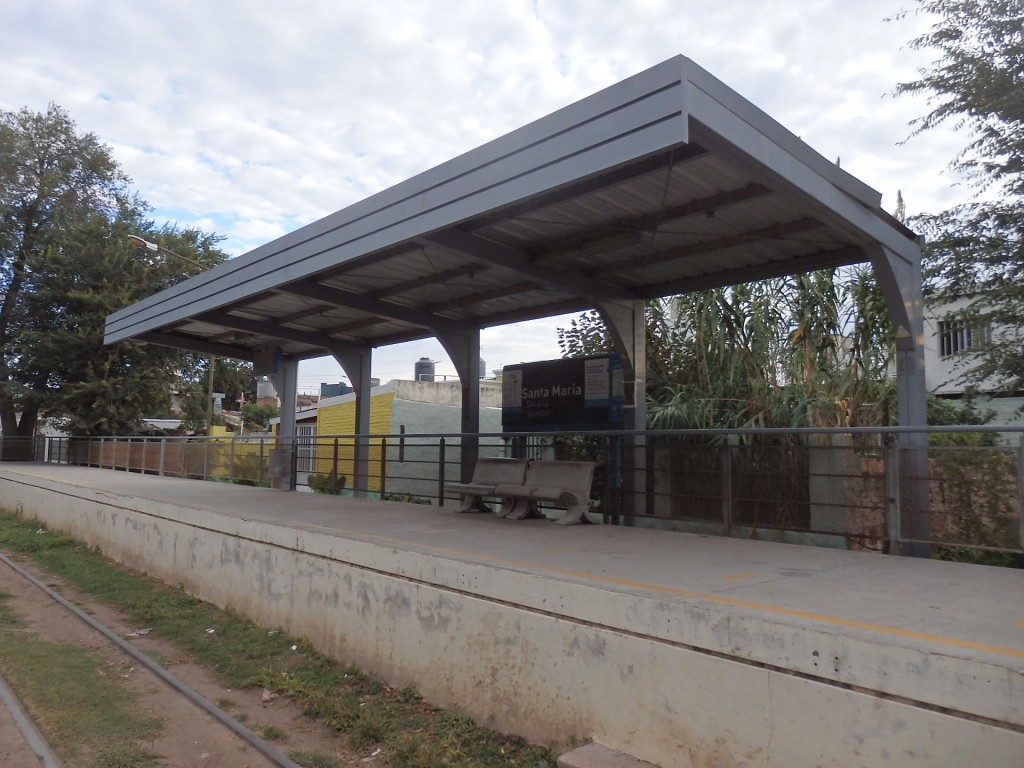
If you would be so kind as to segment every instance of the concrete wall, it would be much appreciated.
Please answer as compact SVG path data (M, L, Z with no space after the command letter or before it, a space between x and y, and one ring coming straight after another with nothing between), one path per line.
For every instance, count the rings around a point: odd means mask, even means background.
M388 383L395 386L396 397L403 400L454 406L461 406L461 383L456 381L420 382L404 380L397 380ZM502 391L500 382L488 379L479 381L480 391L480 403L482 408L500 408Z
M459 382L419 382L396 380L372 390L370 415L370 433L376 435L399 434L403 428L409 433L430 434L458 434L461 429L461 387ZM409 438L401 449L395 440L389 440L387 493L437 498L438 467L438 438L417 439ZM351 393L322 401L318 410L317 435L352 435L355 430L355 394ZM480 432L501 432L501 386L497 381L481 381ZM317 440L316 471L322 475L330 472L334 454L333 438ZM380 440L372 440L369 451L369 491L380 491ZM445 459L450 480L456 480L461 456L457 439L448 438ZM339 473L351 479L353 456L352 444L342 441L338 446ZM496 449L485 446L481 455L496 455Z
M255 499L272 492L226 486L224 492L255 501L245 518L180 504L97 491L93 488L36 477L28 481L0 468L4 506L20 508L100 549L122 563L178 585L203 598L246 614L261 625L280 628L309 639L317 649L382 676L393 686L415 685L430 702L467 713L485 724L558 748L592 739L663 766L718 768L765 766L914 766L944 768L1019 766L1024 749L1024 733L874 694L866 676L855 686L838 686L744 659L740 648L779 649L802 657L809 641L778 624L759 629L739 616L700 619L697 610L647 597L599 592L579 582L397 547L393 539L376 543L372 536L332 534L310 527L274 524L259 519ZM899 670L917 669L907 654L872 657L872 644L832 638L836 656L893 684ZM685 631L726 633L737 646L735 653L710 653L672 638ZM956 683L961 705L996 714L1015 702L974 696L969 677ZM946 680L945 661L935 656L921 680ZM200 484L181 480L152 479L152 483Z
M439 451L437 438L407 438L402 449L394 440L389 444L388 467L388 492L394 494L407 494L423 497L437 497ZM459 434L461 427L461 405L411 400L399 397L405 393L400 389L393 404L390 429L392 434L398 434L404 426L407 433L437 434ZM458 481L461 452L457 439L449 437L446 441L445 458L446 480L453 482ZM481 407L480 412L480 432L485 433L501 433L501 408ZM481 442L480 456L497 456L501 448L500 440L484 438Z

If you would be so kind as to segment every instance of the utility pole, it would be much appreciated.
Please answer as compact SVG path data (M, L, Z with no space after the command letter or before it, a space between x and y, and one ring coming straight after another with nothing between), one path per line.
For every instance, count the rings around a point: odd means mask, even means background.
M217 358L216 356L210 356L210 362L208 382L207 413L207 437L212 436L212 430L214 410L214 402L213 398L214 388L214 375Z
M128 241L136 247L156 252L162 252L201 269L206 269L206 266L191 258L178 253L161 245L147 240L137 235L128 235ZM210 356L208 394L206 406L207 414L207 436L211 436L214 411L213 397L214 385L213 377L217 359L216 356Z

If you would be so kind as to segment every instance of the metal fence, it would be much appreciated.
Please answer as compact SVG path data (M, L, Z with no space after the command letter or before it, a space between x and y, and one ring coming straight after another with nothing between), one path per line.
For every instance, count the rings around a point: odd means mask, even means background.
M444 483L465 479L462 446L477 446L478 455L590 461L596 465L591 498L592 517L607 523L894 553L916 543L931 546L933 555L967 560L1020 562L1024 537L1024 445L1020 429L932 428L925 433L906 430L805 430L653 431L630 433L416 434L300 436L288 443L272 436L195 438L171 437L45 438L3 446L3 458L76 464L134 472L344 495L349 494L445 506ZM919 482L918 502L911 504L900 493L909 483ZM905 534L912 529L929 531L924 539ZM366 460L358 462L360 444ZM904 460L915 451L917 462Z

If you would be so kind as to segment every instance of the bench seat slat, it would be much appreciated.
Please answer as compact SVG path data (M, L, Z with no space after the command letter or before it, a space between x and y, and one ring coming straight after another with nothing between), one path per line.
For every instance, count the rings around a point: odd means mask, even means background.
M494 488L495 495L506 495L527 497L538 500L551 501L557 501L568 498L579 500L579 491L575 490L555 487L532 487L524 485L500 485Z
M465 494L484 495L491 495L496 493L497 486L493 484L457 483L446 483L444 487L446 493L453 496Z

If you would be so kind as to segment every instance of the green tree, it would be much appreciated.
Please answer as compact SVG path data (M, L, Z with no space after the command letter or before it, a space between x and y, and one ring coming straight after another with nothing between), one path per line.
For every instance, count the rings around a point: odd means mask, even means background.
M169 409L169 380L181 355L171 350L132 342L104 347L102 335L105 317L113 309L143 297L158 282L148 269L138 263L134 251L114 234L131 226L96 214L74 223L60 239L54 241L33 274L33 288L22 297L24 319L12 333L16 362L10 370L10 382L18 389L17 401L43 414L62 416L63 427L76 435L121 434L131 431L142 413L164 413Z
M270 419L279 415L279 408L275 405L247 402L242 406L241 411L243 418L243 425L246 430L263 430Z
M33 435L39 414L39 402L26 393L44 384L40 379L30 383L15 375L21 366L24 349L15 343L17 334L28 320L24 298L36 289L39 274L56 244L79 221L91 214L133 217L141 206L128 191L128 181L106 147L92 133L80 133L65 111L52 103L44 114L24 109L17 112L0 112L0 351L0 421L5 435Z
M210 391L224 394L222 404L225 409L237 410L243 393L249 401L255 400L256 388L251 363L231 359L206 357L189 354L191 364L184 367L178 386L180 394L184 429L196 432L205 432L207 421L210 417L209 408ZM213 415L213 425L224 425L224 417ZM209 379L211 364L214 370L212 388Z
M975 184L979 199L943 212L913 217L911 225L929 238L924 260L927 300L939 305L960 299L970 299L970 312L993 322L997 327L1018 328L1024 325L1024 0L918 0L917 12L936 17L929 31L910 42L912 48L936 51L937 57L915 80L899 84L897 94L926 94L932 109L912 124L914 135L950 122L966 133L969 142L951 162L952 169ZM968 369L966 380L979 383L992 376L1004 390L1024 390L1024 359L1019 338L1013 333L994 336L992 343L975 352L977 365Z
M133 342L103 345L105 316L225 259L216 246L218 238L196 230L156 229L143 217L147 206L128 189L128 181L106 147L92 134L81 134L65 112L52 104L45 114L0 112L0 343L0 416L5 434L31 435L41 414L56 419L75 435L123 434L134 430L142 416L167 415L172 384L180 374L187 376L191 360L179 351ZM155 251L135 248L128 240L133 233L162 245Z
M64 429L75 435L131 434L139 425L140 417L169 415L171 385L188 361L180 351L134 341L103 344L106 315L181 280L186 273L200 269L161 252L147 257L129 243L128 234L142 232L155 239L174 242L176 251L196 252L195 244L212 241L209 236L166 229L159 233L148 232L143 221L112 219L93 213L70 225L65 235L51 244L48 254L35 273L32 291L23 296L25 318L13 335L18 364L10 374L20 392L19 399L61 423ZM206 260L224 258L208 248Z

